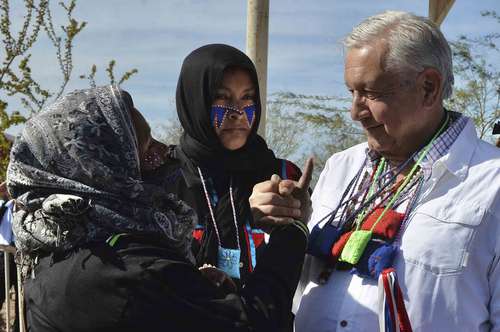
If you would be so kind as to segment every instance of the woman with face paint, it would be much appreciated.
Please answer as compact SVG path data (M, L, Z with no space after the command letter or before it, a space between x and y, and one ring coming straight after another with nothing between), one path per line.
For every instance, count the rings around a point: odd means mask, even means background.
M244 281L253 270L265 245L264 232L254 226L248 202L253 186L258 183L267 180L275 173L282 178L297 180L301 174L300 169L289 161L276 158L263 139L257 133L261 111L261 104L256 70L251 60L242 52L231 46L219 44L210 44L194 50L184 61L178 82L176 98L178 116L184 132L179 145L170 147L166 164L149 176L150 181L161 182L166 189L185 201L196 210L199 220L194 232L193 252L199 266L209 264L220 269L233 278L237 285Z

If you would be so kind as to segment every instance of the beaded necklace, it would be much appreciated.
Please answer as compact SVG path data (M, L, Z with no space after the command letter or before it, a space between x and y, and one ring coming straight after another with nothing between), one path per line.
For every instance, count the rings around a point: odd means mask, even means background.
M369 182L365 183L365 176L361 177L362 171L367 163L367 159L365 159L362 166L351 181L346 189L343 193L340 201L336 208L327 214L315 225L310 234L308 245L308 253L314 256L326 258L330 257L333 244L337 241L344 231L348 229L355 218L361 211L371 205L375 200L396 178L397 174L403 170L414 156L413 156L398 167L395 176L389 170L379 176L383 179L389 179L368 199L366 199L367 193L374 177L374 172L372 175ZM338 219L337 217L339 209L343 209ZM328 219L322 228L321 226L322 222ZM356 191L356 187L358 183L361 187ZM362 203L356 208L358 200Z
M424 148L407 176L406 175L403 182L397 189L397 190L375 222L372 226L370 230L362 230L361 227L363 220L356 224L356 229L350 236L342 251L342 253L339 259L341 261L354 265L359 261L368 243L372 237L373 231L377 225L391 208L393 207L403 190L408 184L419 168L422 161L430 149L434 141L441 133L447 125L449 121L449 115L447 114L446 120L435 134L429 143ZM385 158L382 158L378 168L384 163Z
M377 181L372 181L376 173L373 173L371 177L369 182L364 184L362 187L356 194L349 198L347 202L351 202L352 203L356 200L362 195L363 195L362 199L360 200L361 204L348 215L342 223L342 225L349 226L356 218L362 211L366 209L373 204L376 199L381 196L388 187L396 180L397 176L410 162L414 158L415 154L414 154L403 163L399 165L394 173L390 170L386 170L379 175ZM379 189L368 197L368 191L374 183L378 183ZM380 181L385 179L385 182L381 183ZM360 170L361 171L365 166L363 165ZM378 165L383 161L381 160ZM374 172L378 170L376 168Z
M208 192L205 179L201 170L199 167L197 167L209 210L212 222L216 235L218 243L218 252L217 267L224 271L230 276L234 278L240 278L240 259L241 253L239 231L233 195L233 177L230 178L229 192L233 218L236 234L237 249L223 248L222 243L211 202Z
M370 200L374 194L375 188L378 182L380 175L386 164L386 162L384 158L382 158L377 167L374 175L371 180L371 184L368 191L367 192L367 199ZM368 206L366 206L358 215L355 222L356 223L356 227L358 230L360 226L366 215L368 211ZM363 201L365 200L364 198Z

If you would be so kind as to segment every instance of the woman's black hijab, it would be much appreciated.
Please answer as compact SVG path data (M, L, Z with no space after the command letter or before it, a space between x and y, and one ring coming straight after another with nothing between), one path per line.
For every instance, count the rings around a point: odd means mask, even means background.
M184 131L180 144L180 148L185 155L197 165L213 169L223 170L230 173L239 172L261 173L265 169L269 169L275 160L274 154L267 147L266 143L257 133L261 112L261 106L257 75L255 68L251 60L241 51L233 47L222 44L210 44L197 49L187 56L182 67L177 87L176 100L178 116ZM256 110L255 121L246 144L242 148L232 151L224 148L220 142L210 121L210 111L217 89L221 85L225 69L233 67L244 69L249 73L255 87L256 93L255 98Z

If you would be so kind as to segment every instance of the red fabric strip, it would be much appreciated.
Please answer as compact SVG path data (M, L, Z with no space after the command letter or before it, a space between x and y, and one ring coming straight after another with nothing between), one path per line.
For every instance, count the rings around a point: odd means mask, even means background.
M263 242L265 238L265 234L263 233L252 233L252 238L254 242L255 248L257 249Z
M390 268L383 271L382 270L382 274L384 289L386 295L386 299L389 305L390 315L391 319L390 323L392 327L393 332L394 331L396 330L395 319L394 304L393 300L392 299L391 290L387 275L393 271L395 271L391 268Z
M292 163L290 161L286 160L286 177L291 180L296 181L298 181L300 177L296 169Z
M397 305L399 322L400 322L400 331L403 332L412 332L412 328L411 325L405 306L401 290L398 283L396 278L395 289L395 296Z
M243 228L245 236L245 240L247 251L248 263L249 261L248 268L249 272L252 272L253 270L252 264L252 260L250 244L249 236L247 231L246 227L243 226Z
M193 231L193 238L197 240L201 245L201 241L203 236L204 230L202 229L196 229L194 230Z

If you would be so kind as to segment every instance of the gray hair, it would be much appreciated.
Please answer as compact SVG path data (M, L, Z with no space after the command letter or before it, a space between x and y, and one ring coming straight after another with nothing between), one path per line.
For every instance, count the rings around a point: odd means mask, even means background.
M388 48L383 62L384 70L391 71L400 71L404 72L410 70L420 72L427 68L433 68L439 71L443 78L443 98L445 99L451 96L454 79L452 67L452 53L448 43L438 27L427 18L405 12L393 11L387 11L380 14L372 16L366 19L357 26L353 30L344 40L344 47L348 50L372 44L377 40L384 39L388 42Z

